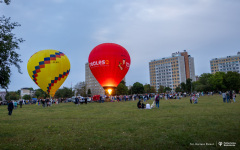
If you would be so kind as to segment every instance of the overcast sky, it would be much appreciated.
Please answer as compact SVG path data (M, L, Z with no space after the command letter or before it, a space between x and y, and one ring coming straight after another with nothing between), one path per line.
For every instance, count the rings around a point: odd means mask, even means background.
M69 87L73 86L77 83L85 80L85 64L92 49L99 44L108 42L120 44L128 50L131 58L131 64L130 69L126 76L127 85L131 85L136 82L144 83L150 83L149 70L149 62L152 60L170 56L174 52L186 50L195 59L195 74L210 73L210 59L218 57L223 57L231 55L236 55L240 48L240 0L20 0L12 0L11 5L6 5L0 2L0 15L11 17L11 21L20 23L22 27L18 27L13 31L18 38L22 38L26 41L20 45L20 50L16 51L21 54L22 61L24 62L20 64L23 74L19 74L16 68L12 67L11 83L8 90L13 91L26 87L38 88L28 75L27 68L27 63L29 59L35 52L46 49L53 49L58 50L66 54L70 61L71 65L71 70L69 75L62 86Z

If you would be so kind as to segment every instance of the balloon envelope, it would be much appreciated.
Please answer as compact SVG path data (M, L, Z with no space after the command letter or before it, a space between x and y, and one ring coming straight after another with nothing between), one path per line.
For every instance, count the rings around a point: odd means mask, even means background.
M63 83L66 79L70 71L70 64L69 60L65 54L56 50L53 50L49 49L47 50L43 50L38 52L31 56L31 57L28 62L27 67L29 75L34 82L44 91L48 94L50 94L53 98L55 94L55 93L58 89Z
M92 73L97 80L103 88L110 87L117 87L118 85L125 76L129 69L131 61L130 58L129 54L125 48L117 44L111 43L104 43L95 47L91 52L88 59L90 69Z

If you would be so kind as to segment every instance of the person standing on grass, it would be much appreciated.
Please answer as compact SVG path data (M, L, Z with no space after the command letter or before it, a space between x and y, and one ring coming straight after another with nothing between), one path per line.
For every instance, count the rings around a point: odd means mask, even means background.
M45 109L45 99L42 99L42 105Z
M75 105L77 105L78 107L79 103L79 100L76 96L75 101Z
M17 102L15 101L13 102L14 106L14 109L17 109Z
M224 92L222 92L223 102L226 103L226 93Z
M12 101L9 101L8 106L8 111L9 111L8 115L11 115L13 110L14 106Z
M20 102L20 108L22 108L23 101L21 99Z
M228 104L229 102L230 96L228 90L226 94L227 102Z
M234 104L236 101L235 102L236 95L235 91L233 94L233 98Z
M156 107L160 108L159 107L159 101L160 99L159 94L158 94L155 99L156 103Z
M229 98L231 104L233 97L232 89L229 94L230 100Z

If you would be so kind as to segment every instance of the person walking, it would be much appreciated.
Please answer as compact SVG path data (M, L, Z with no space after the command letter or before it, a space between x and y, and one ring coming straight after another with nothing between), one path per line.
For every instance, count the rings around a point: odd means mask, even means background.
M159 99L159 94L158 94L155 99L156 105L156 107L160 108L159 107L159 103L160 97Z
M12 101L10 101L8 105L8 111L9 111L8 115L11 115L13 110L14 106Z

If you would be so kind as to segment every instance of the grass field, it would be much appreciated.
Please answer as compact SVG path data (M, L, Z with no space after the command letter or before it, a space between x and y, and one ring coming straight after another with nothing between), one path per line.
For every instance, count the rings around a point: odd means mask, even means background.
M161 100L159 109L155 108L150 110L141 110L137 109L137 101L98 103L93 103L76 106L72 103L64 103L47 108L35 105L23 105L23 108L18 108L13 111L13 116L7 116L7 106L0 106L0 149L42 149L46 150L55 149L59 150L72 149L132 149L136 150L143 149L154 149L152 150L164 149L240 149L240 100L238 95L236 103L223 103L221 96L214 96L209 96L199 97L199 104L189 104L189 98L184 98L180 100ZM229 147L219 146L217 142L235 142L237 146ZM212 144L214 145L206 145L206 143Z

